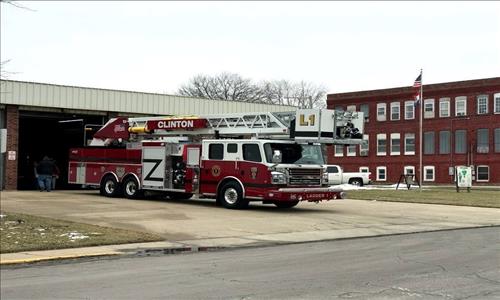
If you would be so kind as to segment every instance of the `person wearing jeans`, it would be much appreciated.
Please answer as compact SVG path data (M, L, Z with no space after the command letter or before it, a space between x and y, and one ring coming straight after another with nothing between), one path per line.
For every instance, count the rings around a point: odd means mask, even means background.
M40 161L37 165L35 169L36 171L36 175L40 191L44 191L50 192L52 188L52 176L54 175L55 171L55 163L46 156L45 156L42 161Z

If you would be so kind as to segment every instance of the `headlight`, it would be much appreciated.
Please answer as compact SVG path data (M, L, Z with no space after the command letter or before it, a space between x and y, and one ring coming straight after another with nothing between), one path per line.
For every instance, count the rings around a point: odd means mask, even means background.
M327 172L323 172L323 177L322 175L323 181L323 183L327 184L328 182L328 174Z
M272 180L272 184L285 184L287 183L286 176L284 173L273 171L272 173L271 171Z

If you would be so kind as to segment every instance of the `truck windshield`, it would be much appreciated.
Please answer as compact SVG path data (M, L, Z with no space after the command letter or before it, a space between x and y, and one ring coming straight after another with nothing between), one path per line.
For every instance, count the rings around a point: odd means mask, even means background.
M277 150L281 151L282 155L282 164L317 164L322 165L324 164L324 160L320 145L305 145L292 143L288 144L284 143L265 143L264 148L267 162L272 163L273 152Z

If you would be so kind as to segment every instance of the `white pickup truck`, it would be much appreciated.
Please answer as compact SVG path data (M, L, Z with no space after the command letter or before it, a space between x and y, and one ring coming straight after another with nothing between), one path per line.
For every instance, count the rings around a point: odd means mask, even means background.
M326 171L328 174L328 181L329 185L337 185L346 183L358 186L363 186L363 185L371 183L371 172L343 172L343 170L340 166L336 165L326 165Z

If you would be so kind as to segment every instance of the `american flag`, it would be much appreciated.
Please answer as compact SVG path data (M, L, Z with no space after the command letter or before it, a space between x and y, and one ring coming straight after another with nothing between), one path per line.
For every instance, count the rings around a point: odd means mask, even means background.
M422 74L418 74L420 75L415 79L415 81L413 85L414 88L418 88L421 87L421 80Z

